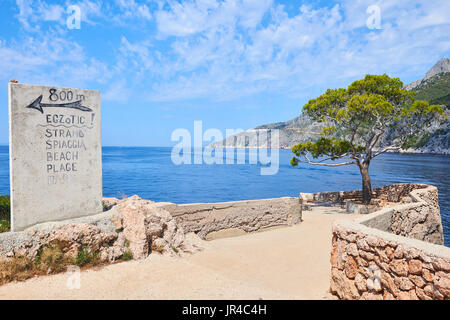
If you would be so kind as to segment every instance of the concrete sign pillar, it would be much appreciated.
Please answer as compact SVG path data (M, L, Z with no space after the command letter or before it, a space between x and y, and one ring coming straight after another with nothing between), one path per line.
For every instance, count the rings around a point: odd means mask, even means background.
M85 90L9 83L10 167L11 209L11 231L19 231L38 223L68 219L100 213L102 209L102 171L101 146L100 92L95 90Z

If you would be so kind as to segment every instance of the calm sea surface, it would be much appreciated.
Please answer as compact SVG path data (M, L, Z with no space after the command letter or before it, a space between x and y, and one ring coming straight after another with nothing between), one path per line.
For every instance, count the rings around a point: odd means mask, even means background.
M103 147L103 196L114 197L128 196L136 194L146 199L179 203L212 202L254 199L288 196L298 196L299 192L315 192L360 189L361 179L357 166L348 166L333 168L303 165L294 169L289 163L292 153L288 150L281 150L279 172L274 176L260 176L261 165L242 164L226 165L174 165L171 160L171 148L143 147ZM433 184L439 188L440 204L445 236L446 245L450 247L450 156L403 154L384 154L372 162L371 167L372 183L374 187L395 183L414 182ZM9 162L7 146L0 146L0 194L9 194Z

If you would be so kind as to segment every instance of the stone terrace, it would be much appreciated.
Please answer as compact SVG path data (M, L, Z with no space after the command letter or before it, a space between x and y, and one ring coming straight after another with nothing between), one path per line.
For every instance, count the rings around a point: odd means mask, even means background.
M330 291L341 299L358 299L413 300L450 299L450 248L442 246L443 240L438 200L438 189L432 186L417 185L411 189L411 185L398 185L396 190L409 190L409 203L405 203L404 197L396 197L404 201L396 206L383 209L353 221L336 221L333 227L331 260L331 286ZM398 194L406 193L402 191Z

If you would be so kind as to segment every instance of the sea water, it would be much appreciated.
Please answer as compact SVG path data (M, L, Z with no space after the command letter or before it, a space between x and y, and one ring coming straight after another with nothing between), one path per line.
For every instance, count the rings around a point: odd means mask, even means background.
M293 154L288 150L280 150L278 174L270 175L261 175L261 164L241 164L189 164L174 165L171 158L171 148L149 147L103 147L103 196L108 197L124 197L136 194L145 199L178 203L215 202L258 199L288 196L296 197L301 192L312 192L361 189L361 177L357 166L327 167L302 164L295 168L288 164ZM370 171L373 187L396 183L423 183L435 185L439 190L439 201L446 245L450 247L450 156L440 155L406 154L383 154L372 161ZM8 146L0 146L0 194L9 194L9 169Z

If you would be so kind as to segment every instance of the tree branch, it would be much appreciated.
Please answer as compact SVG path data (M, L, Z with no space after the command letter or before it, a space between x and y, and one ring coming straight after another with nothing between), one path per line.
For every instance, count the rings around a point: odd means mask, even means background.
M307 155L304 155L304 158L307 160L308 164L313 165L319 165L331 167L336 167L346 165L355 164L357 163L352 161L350 162L346 162L334 164L330 164L321 162L313 162L309 159Z
M370 150L371 150L375 147L378 142L380 137L385 133L385 130L381 129L378 129L381 131L377 134L376 135L374 141L372 142L370 146Z
M397 150L402 148L399 146L390 146L388 147L387 147L375 153L372 157L373 158L377 156L390 150Z

